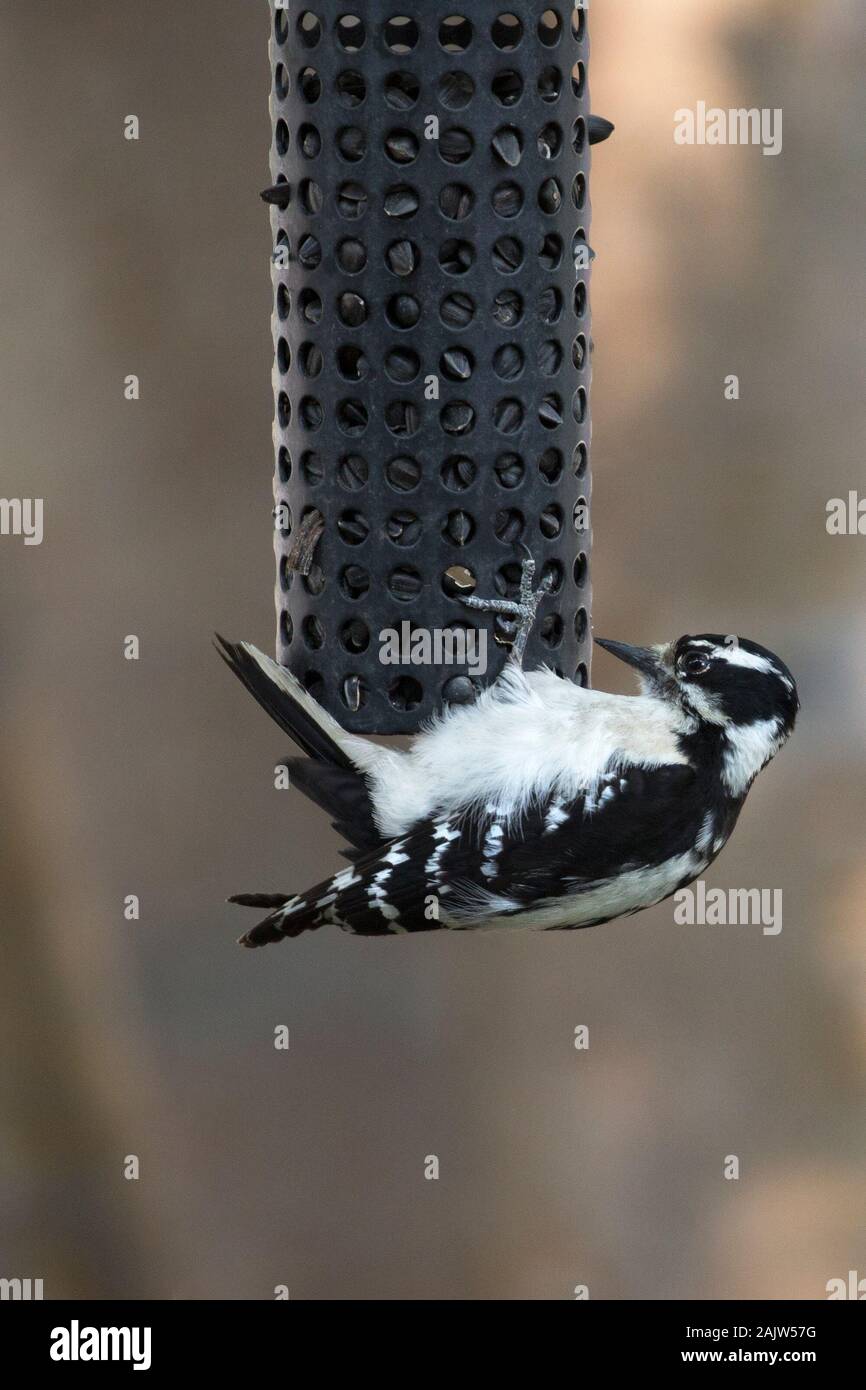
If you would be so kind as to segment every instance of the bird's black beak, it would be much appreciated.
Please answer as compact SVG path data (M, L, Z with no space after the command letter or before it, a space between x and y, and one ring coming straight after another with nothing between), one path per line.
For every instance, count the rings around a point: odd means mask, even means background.
M596 637L593 642L608 651L617 658L636 669L644 678L657 685L666 682L668 675L660 659L659 650L639 647Z

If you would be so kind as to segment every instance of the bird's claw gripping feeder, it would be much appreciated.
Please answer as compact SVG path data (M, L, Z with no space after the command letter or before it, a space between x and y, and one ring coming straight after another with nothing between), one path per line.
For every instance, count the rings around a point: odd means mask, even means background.
M401 12L396 0L311 0L311 7L271 3L271 186L265 190L273 232L277 658L348 731L407 734L447 704L473 701L480 686L495 679L516 641L531 667L544 663L586 685L590 666L590 146L611 134L611 124L589 114L587 9L468 0L460 13L427 2ZM381 661L381 633L470 629L490 634L486 675L458 665L395 664ZM532 553L546 598L533 631L519 625L524 547Z

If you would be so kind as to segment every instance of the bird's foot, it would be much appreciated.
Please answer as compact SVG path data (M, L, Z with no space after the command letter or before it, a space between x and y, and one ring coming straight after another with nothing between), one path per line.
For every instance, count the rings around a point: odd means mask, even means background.
M522 562L519 594L515 599L503 598L484 599L473 596L462 597L460 602L472 609L517 618L518 625L512 641L509 659L522 667L526 645L534 625L541 599L552 590L550 577L543 578L538 588L534 590L533 583L537 565L528 547L523 546L527 556Z

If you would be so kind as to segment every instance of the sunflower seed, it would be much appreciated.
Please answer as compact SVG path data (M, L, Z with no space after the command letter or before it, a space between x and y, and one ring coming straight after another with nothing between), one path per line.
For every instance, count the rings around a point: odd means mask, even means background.
M444 407L441 413L442 428L451 435L461 435L469 433L474 426L475 414L471 405L467 402L450 402Z
M385 138L385 152L392 161L398 164L407 165L413 162L418 157L419 147L417 139L410 131L392 131Z
M449 295L443 300L440 311L442 321L447 327L462 328L467 326L471 323L474 316L475 308L473 300L468 295L457 292Z
M341 484L348 490L356 491L362 489L368 481L369 470L367 462L361 455L351 454L343 457L340 461L338 469L338 477Z
M365 322L367 314L366 304L362 296L351 292L344 292L339 298L339 311L341 319L346 326L355 327L359 326Z
M520 164L522 156L522 137L515 127L506 126L497 130L492 139L492 147L494 151L503 162L510 167L516 167Z
M458 184L448 184L441 190L439 204L442 214L451 220L457 221L465 219L470 213L474 205L474 195L470 189L464 185Z
M473 370L473 359L467 351L456 347L447 349L443 353L440 360L440 369L443 375L454 381L464 381L471 378Z
M399 567L393 571L389 578L388 586L392 596L405 601L415 598L421 592L422 586L421 578L417 571L406 567Z
M475 527L473 519L466 511L457 510L450 513L443 529L443 534L446 539L461 547L468 543L474 533Z
M496 297L494 303L494 318L500 326L508 328L514 327L521 321L523 314L523 302L519 293L514 290L502 290Z
M514 509L498 511L494 520L494 532L499 540L508 544L514 544L520 539L524 530L524 520L522 514Z
M495 212L503 218L511 218L519 214L523 205L523 194L520 186L512 182L508 182L499 185L494 191L492 197L492 205Z
M415 544L421 535L421 522L413 512L404 511L393 513L389 518L387 524L387 535L392 542L399 545L406 546Z
M391 486L400 491L410 491L418 485L421 477L421 469L419 463L413 458L409 456L400 456L391 460L386 467L386 477Z
M367 195L362 185L350 182L342 184L337 195L337 207L342 216L348 219L356 220L365 214L367 206Z
M503 380L512 380L519 376L523 369L524 363L524 355L520 348L513 344L509 344L497 350L493 360L495 373Z
M502 237L494 245L492 255L493 264L500 273L512 274L521 267L523 259L523 249L519 239L512 237Z
M385 364L387 373L391 380L401 384L414 380L420 369L420 360L416 352L410 349L398 348L391 351L387 356Z
M543 212L552 215L558 212L562 205L562 190L557 180L552 178L545 181L542 185L539 193L538 202Z
M558 428L563 422L562 407L558 397L550 395L544 398L539 409L539 419L542 425L548 428Z
M402 219L412 217L417 211L420 204L419 196L415 190L406 186L390 189L385 198L384 209L387 216Z
M519 401L512 399L507 399L498 402L494 410L494 423L497 429L504 434L513 434L522 426L524 413Z
M411 275L417 267L417 255L416 248L411 241L405 239L391 244L386 253L386 261L390 270L395 274L404 277Z
M466 705L474 703L478 693L471 679L467 676L454 676L444 684L442 694L445 702L451 704Z
M441 470L441 477L444 485L451 491L457 492L465 490L471 486L476 476L476 466L470 458L460 455L449 457L443 464Z
M506 453L499 457L494 466L499 483L505 488L512 489L520 485L524 475L524 465L519 455L512 453Z

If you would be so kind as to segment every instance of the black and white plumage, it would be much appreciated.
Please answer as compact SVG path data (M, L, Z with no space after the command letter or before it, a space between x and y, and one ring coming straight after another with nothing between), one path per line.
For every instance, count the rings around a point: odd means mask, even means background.
M583 689L543 669L526 674L515 660L473 706L451 708L417 736L406 751L381 746L341 729L290 673L251 645L220 642L221 654L250 691L307 756L290 761L292 783L325 810L351 846L349 867L300 894L243 895L231 900L269 912L240 942L253 948L332 923L356 934L374 935L431 930L512 927L560 929L592 926L656 904L699 876L727 842L754 778L790 736L799 706L795 683L784 663L762 646L717 635L702 635L647 649L600 643L639 671L642 693L632 698Z

